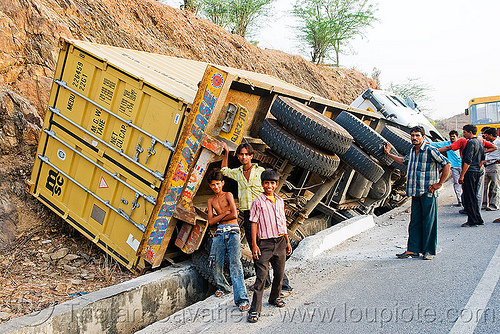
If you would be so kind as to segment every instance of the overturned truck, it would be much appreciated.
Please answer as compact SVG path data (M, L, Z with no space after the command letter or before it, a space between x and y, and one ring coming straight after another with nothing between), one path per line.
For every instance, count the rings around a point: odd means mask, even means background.
M284 199L290 236L296 243L309 234L350 217L397 205L405 199L402 187L405 182L404 167L385 156L382 147L387 141L380 134L385 127L385 120L375 113L353 108L321 97L271 76L222 66L74 40L61 40L59 58L34 166L28 186L29 192L129 270L139 273L147 267L158 267L165 260L172 261L184 254L194 254L198 267L203 266L210 234L207 224L207 198L212 195L205 178L208 170L220 166L224 141L233 152L242 141L251 143L255 150L254 158L260 165L277 169L282 177L277 190ZM402 154L408 148L408 138L392 131L395 146ZM230 167L237 165L237 158L231 156Z

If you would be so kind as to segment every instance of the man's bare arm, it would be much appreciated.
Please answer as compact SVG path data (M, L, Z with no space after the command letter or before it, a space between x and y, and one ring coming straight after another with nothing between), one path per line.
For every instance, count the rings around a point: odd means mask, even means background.
M226 198L229 204L230 209L228 214L226 215L225 220L228 220L237 219L238 215L238 213L233 195L231 192L226 192Z
M224 156L221 163L221 168L228 167L228 163L229 149L226 143L224 143Z
M485 146L484 151L486 153L488 153L496 150L498 148L494 145L491 146L493 147L491 147L486 148Z
M392 146L391 145L388 141L385 147L384 145L384 153L392 159L397 162L401 164L405 163L404 162L404 158L393 154L391 153L390 152Z
M289 239L288 234L285 234L286 244L287 242L286 250L286 254L287 256L291 255L292 251L291 243L290 243Z
M432 193L436 190L441 188L448 176L451 169L451 164L449 163L443 167L441 175L439 180L438 183L429 186L429 187L428 191Z
M260 249L257 244L257 236L258 228L257 223L253 222L251 224L251 229L252 249L252 254L254 259L259 259L260 255L261 257L261 253Z
M460 174L458 182L461 184L463 184L464 176L468 169L469 169L470 165L466 163L463 163L462 170L461 174Z
M209 226L215 225L217 224L224 219L228 220L226 217L230 214L229 210L225 212L219 213L218 211L216 216L213 215L213 203L212 205L213 198L210 198L207 202L208 211L207 216L208 214L208 222Z
M452 149L451 145L447 145L449 146L445 146L441 148L438 148L438 150L441 154L442 153L446 152Z

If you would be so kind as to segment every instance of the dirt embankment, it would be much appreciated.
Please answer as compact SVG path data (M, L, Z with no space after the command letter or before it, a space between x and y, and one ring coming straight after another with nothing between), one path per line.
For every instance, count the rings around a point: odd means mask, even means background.
M152 0L2 0L0 4L0 261L0 321L68 299L82 292L89 292L131 277L89 242L25 192L25 183L29 179L46 108L58 53L58 41L60 37L83 40L214 63L272 75L330 99L348 104L368 87L376 88L374 81L353 70L317 66L300 57L273 50L263 50L188 12L177 10Z

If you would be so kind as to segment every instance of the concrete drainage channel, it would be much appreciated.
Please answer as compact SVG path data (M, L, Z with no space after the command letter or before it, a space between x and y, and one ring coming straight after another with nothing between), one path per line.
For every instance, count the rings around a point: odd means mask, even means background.
M190 262L186 261L177 268L169 267L139 277L74 299L56 306L12 320L0 325L0 333L130 333L145 327L168 316L173 313L207 297L208 283L199 275Z
M175 324L171 319L181 316L185 316L184 308L208 298L209 285L197 272L189 261L180 264L178 268L169 267L74 299L56 306L23 317L17 318L0 325L0 333L129 333L143 329L140 333L150 333L165 332ZM359 216L342 222L304 239L287 262L287 271L299 266L303 259L309 259L376 225L372 216ZM207 299L206 306L215 305L213 301ZM232 304L232 299L228 298L227 302ZM397 211L404 209L406 205L402 206Z

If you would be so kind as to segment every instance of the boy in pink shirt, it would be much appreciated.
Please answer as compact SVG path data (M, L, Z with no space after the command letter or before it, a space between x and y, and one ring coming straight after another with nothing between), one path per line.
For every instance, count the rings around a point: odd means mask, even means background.
M279 179L279 175L277 171L271 169L267 169L261 173L262 186L265 192L254 199L251 205L250 212L252 247L252 252L256 274L256 280L254 286L254 293L248 317L248 322L257 322L261 312L264 287L269 268L269 263L273 266L274 276L268 302L277 307L284 307L285 303L283 299L279 298L281 292L286 256L291 254L292 249L287 232L287 226L284 208L284 202L282 198L275 194L275 190L278 184Z

